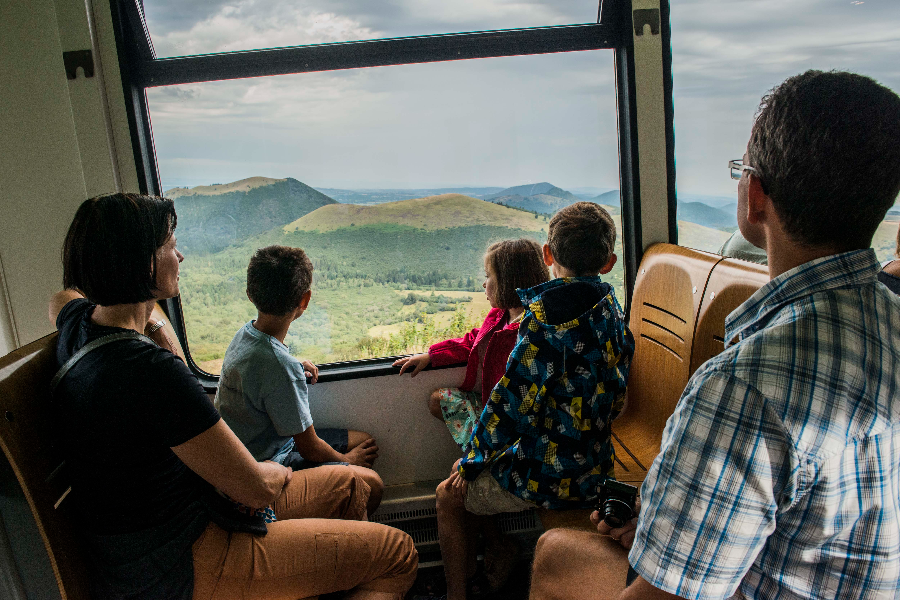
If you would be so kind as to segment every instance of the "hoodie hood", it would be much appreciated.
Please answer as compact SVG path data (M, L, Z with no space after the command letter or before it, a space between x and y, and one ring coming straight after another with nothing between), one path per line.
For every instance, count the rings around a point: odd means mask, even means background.
M609 336L607 325L612 319L625 320L610 284L604 282L597 276L558 278L518 292L526 309L521 325L534 332L543 331L543 335L554 340L553 345L565 345L581 354L600 341L605 342Z
M524 306L533 313L535 318L544 325L551 326L563 325L582 316L596 308L608 296L612 296L613 304L617 305L611 285L603 282L599 276L582 277L557 278L525 290L517 290Z

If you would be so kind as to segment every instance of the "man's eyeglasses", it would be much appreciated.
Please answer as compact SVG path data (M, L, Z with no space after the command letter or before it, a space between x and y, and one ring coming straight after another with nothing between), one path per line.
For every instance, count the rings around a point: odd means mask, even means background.
M757 170L753 167L748 165L744 165L742 159L728 161L728 167L729 166L731 178L736 180L740 180L742 176L742 171L747 170L758 175Z

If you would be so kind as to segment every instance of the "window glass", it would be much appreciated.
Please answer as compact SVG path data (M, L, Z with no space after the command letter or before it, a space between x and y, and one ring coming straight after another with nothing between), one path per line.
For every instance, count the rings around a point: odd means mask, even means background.
M157 57L165 57L396 37L585 23L596 23L599 3L595 0L397 0L223 0L186 1L182 0L144 0L145 14Z
M764 93L788 77L809 69L848 70L869 76L900 93L900 72L896 58L900 55L900 11L895 0L805 0L801 2L757 0L735 4L709 0L682 0L671 3L671 13L678 199L679 244L715 252L736 228L737 182L730 179L726 162L743 157L758 102ZM900 207L895 207L877 233L873 244L881 261L890 257L895 247Z
M256 314L245 293L247 263L254 250L274 243L306 249L315 267L312 302L308 311L293 324L285 341L292 353L320 363L410 353L479 325L489 307L483 292L483 254L490 241L527 236L544 243L549 217L561 207L586 198L605 205L619 226L617 134L612 51L605 50L365 69L153 88L147 90L157 158L165 194L176 201L179 247L186 255L181 274L182 303L191 355L204 370L218 374L224 352L235 332ZM607 277L624 306L622 259Z

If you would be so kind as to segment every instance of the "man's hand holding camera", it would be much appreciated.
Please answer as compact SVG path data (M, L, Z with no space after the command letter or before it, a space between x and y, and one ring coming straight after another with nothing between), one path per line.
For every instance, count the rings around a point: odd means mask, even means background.
M598 509L591 514L590 519L601 535L609 535L613 540L617 541L626 549L630 549L633 543L640 506L640 501L637 496L638 491L636 487L608 478L603 484L598 487Z
M609 536L614 540L619 542L626 550L630 550L634 540L639 511L640 511L640 499L638 499L635 504L634 512L635 516L629 520L621 527L614 528L607 523L603 518L599 510L595 510L590 516L590 520L597 528L598 533Z

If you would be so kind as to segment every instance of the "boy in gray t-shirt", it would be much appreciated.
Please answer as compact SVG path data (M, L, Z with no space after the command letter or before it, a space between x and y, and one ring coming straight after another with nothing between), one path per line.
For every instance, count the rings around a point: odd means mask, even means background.
M247 273L247 295L258 311L257 319L246 324L237 333L225 353L215 404L223 419L257 460L273 460L297 470L327 464L342 464L358 470L359 474L371 487L369 515L380 502L383 483L371 466L377 456L377 446L369 434L361 431L342 429L315 430L308 406L307 377L315 384L318 376L318 368L308 360L299 360L291 356L284 342L290 324L307 309L311 296L312 264L302 249L280 246L271 246L257 251L250 261Z

